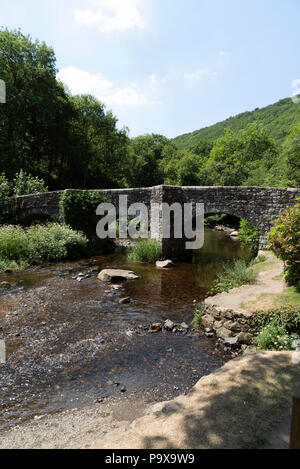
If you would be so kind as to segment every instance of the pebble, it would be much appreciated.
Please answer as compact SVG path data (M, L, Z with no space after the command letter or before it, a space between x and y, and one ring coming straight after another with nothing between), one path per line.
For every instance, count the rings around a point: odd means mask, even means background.
M120 304L130 304L131 302L131 301L130 297L125 297L127 298L123 298L120 300Z

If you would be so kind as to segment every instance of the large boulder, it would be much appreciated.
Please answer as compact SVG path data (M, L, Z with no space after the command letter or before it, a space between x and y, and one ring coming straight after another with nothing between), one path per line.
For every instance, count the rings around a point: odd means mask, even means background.
M98 279L104 282L107 282L118 283L118 281L135 280L139 279L139 278L133 271L114 269L105 269L100 272L98 276Z

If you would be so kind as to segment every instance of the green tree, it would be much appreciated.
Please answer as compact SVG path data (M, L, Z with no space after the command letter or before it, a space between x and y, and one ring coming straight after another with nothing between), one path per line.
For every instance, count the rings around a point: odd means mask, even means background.
M289 182L291 186L296 187L300 187L300 122L293 126L290 130L289 134L285 141L283 148L283 154L286 161L287 173L287 177Z
M246 130L242 130L235 134L231 129L227 129L224 135L217 140L212 150L205 166L203 175L208 182L212 185L230 186L249 185L253 184L252 175L255 171L257 180L256 186L259 182L263 186L267 175L278 156L278 150L273 140L269 138L265 130L261 125L255 124L251 124Z
M161 135L154 134L150 135L140 136L132 140L130 147L130 157L133 165L129 180L129 185L136 187L143 187L159 185L163 183L163 169L161 165L161 162L164 156L164 148L169 144L169 140ZM174 149L176 151L175 146Z
M105 105L91 95L79 95L72 98L75 111L75 116L71 123L71 131L73 140L77 155L76 159L71 159L72 168L71 168L73 186L77 187L90 188L94 187L108 188L118 187L124 185L127 173L128 145L129 141L126 130L117 130L117 118L109 111L105 112Z
M66 145L66 122L72 113L72 109L68 96L63 87L56 79L56 61L53 49L38 41L33 42L30 36L25 36L19 31L10 31L5 29L0 31L0 77L6 82L7 100L6 104L0 107L0 121L1 129L0 142L1 148L0 171L5 170L8 177L12 178L14 174L22 168L34 174L45 176L48 180L57 176Z

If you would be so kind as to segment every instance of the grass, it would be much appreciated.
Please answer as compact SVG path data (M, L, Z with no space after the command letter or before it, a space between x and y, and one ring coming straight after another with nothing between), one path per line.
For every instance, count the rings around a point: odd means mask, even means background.
M217 278L218 277L213 286L213 293L217 293L228 292L233 289L245 285L250 284L254 284L257 277L257 274L254 269L254 261L248 262L242 259L239 259L227 265L224 265L224 268L222 272L218 274Z
M152 264L161 259L162 254L161 247L157 241L151 240L140 240L133 248L129 255L129 259L132 261L137 262Z
M88 241L86 237L82 234L73 230L67 226L54 223L49 223L46 225L36 225L26 229L19 226L8 225L0 228L0 271L11 270L21 270L31 265L43 262L50 262L79 257L86 253Z
M194 311L194 317L192 321L193 326L197 329L200 329L202 325L202 320L205 309L205 303L197 305L197 306Z

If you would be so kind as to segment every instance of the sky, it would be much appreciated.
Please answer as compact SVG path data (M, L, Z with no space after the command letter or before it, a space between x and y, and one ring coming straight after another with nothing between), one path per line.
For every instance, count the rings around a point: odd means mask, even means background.
M10 29L21 29L23 33L45 42L54 48L57 60L58 78L67 85L72 94L89 93L100 99L119 118L118 127L129 127L130 137L150 133L160 133L170 138L208 126L238 113L264 106L293 95L300 88L300 30L299 26L300 0L8 0L0 0L0 26Z

